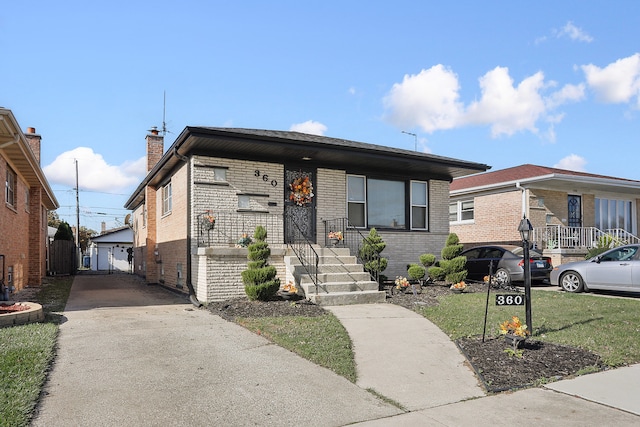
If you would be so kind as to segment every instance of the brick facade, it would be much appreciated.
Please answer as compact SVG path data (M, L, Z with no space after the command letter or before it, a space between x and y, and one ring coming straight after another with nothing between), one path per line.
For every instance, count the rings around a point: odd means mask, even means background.
M0 211L0 255L4 255L4 281L18 291L27 286L40 286L46 273L47 241L47 208L56 209L58 205L39 165L41 136L34 133L36 129L30 128L27 134L22 133L12 113L5 109L0 109L0 143L5 143L0 150L0 177L3 189L1 196ZM15 177L13 203L7 202L6 184L8 171Z

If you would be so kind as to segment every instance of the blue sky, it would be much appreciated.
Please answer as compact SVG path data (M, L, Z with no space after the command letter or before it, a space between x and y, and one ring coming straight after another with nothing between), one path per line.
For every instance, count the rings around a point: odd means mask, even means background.
M108 1L9 1L0 10L0 106L11 109L24 130L32 125L42 137L42 165L60 204L59 215L73 225L76 221L75 159L79 166L81 224L98 231L103 220L109 228L121 225L127 212L122 206L145 174L145 135L152 126L162 127L164 92L166 96L166 149L186 126L220 126L300 131L407 149L424 151L443 156L489 164L493 170L530 163L640 180L638 137L640 133L640 2L635 0L514 2L356 1Z

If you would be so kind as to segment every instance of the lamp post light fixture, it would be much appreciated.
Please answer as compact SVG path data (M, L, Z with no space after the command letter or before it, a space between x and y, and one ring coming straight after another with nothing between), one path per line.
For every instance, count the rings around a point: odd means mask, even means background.
M531 334L532 332L531 305L531 269L530 264L529 241L533 228L530 221L524 215L518 227L518 230L521 236L523 246L524 266L525 303L526 319L527 328Z

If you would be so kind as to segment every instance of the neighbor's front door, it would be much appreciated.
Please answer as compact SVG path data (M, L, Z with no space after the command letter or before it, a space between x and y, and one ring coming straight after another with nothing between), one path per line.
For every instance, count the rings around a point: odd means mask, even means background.
M581 196L577 195L568 195L568 227L582 227L581 206Z
M315 206L315 169L308 168L296 168L288 165L285 169L285 243L292 243L294 239L302 234L312 243L316 243Z

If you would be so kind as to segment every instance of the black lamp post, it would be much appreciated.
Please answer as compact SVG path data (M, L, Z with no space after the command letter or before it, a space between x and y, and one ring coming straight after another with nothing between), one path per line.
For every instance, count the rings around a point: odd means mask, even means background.
M525 301L526 319L526 323L529 333L532 333L531 304L531 275L530 264L529 241L531 232L533 228L529 220L523 214L523 218L520 222L518 229L520 233L523 245L524 267Z

